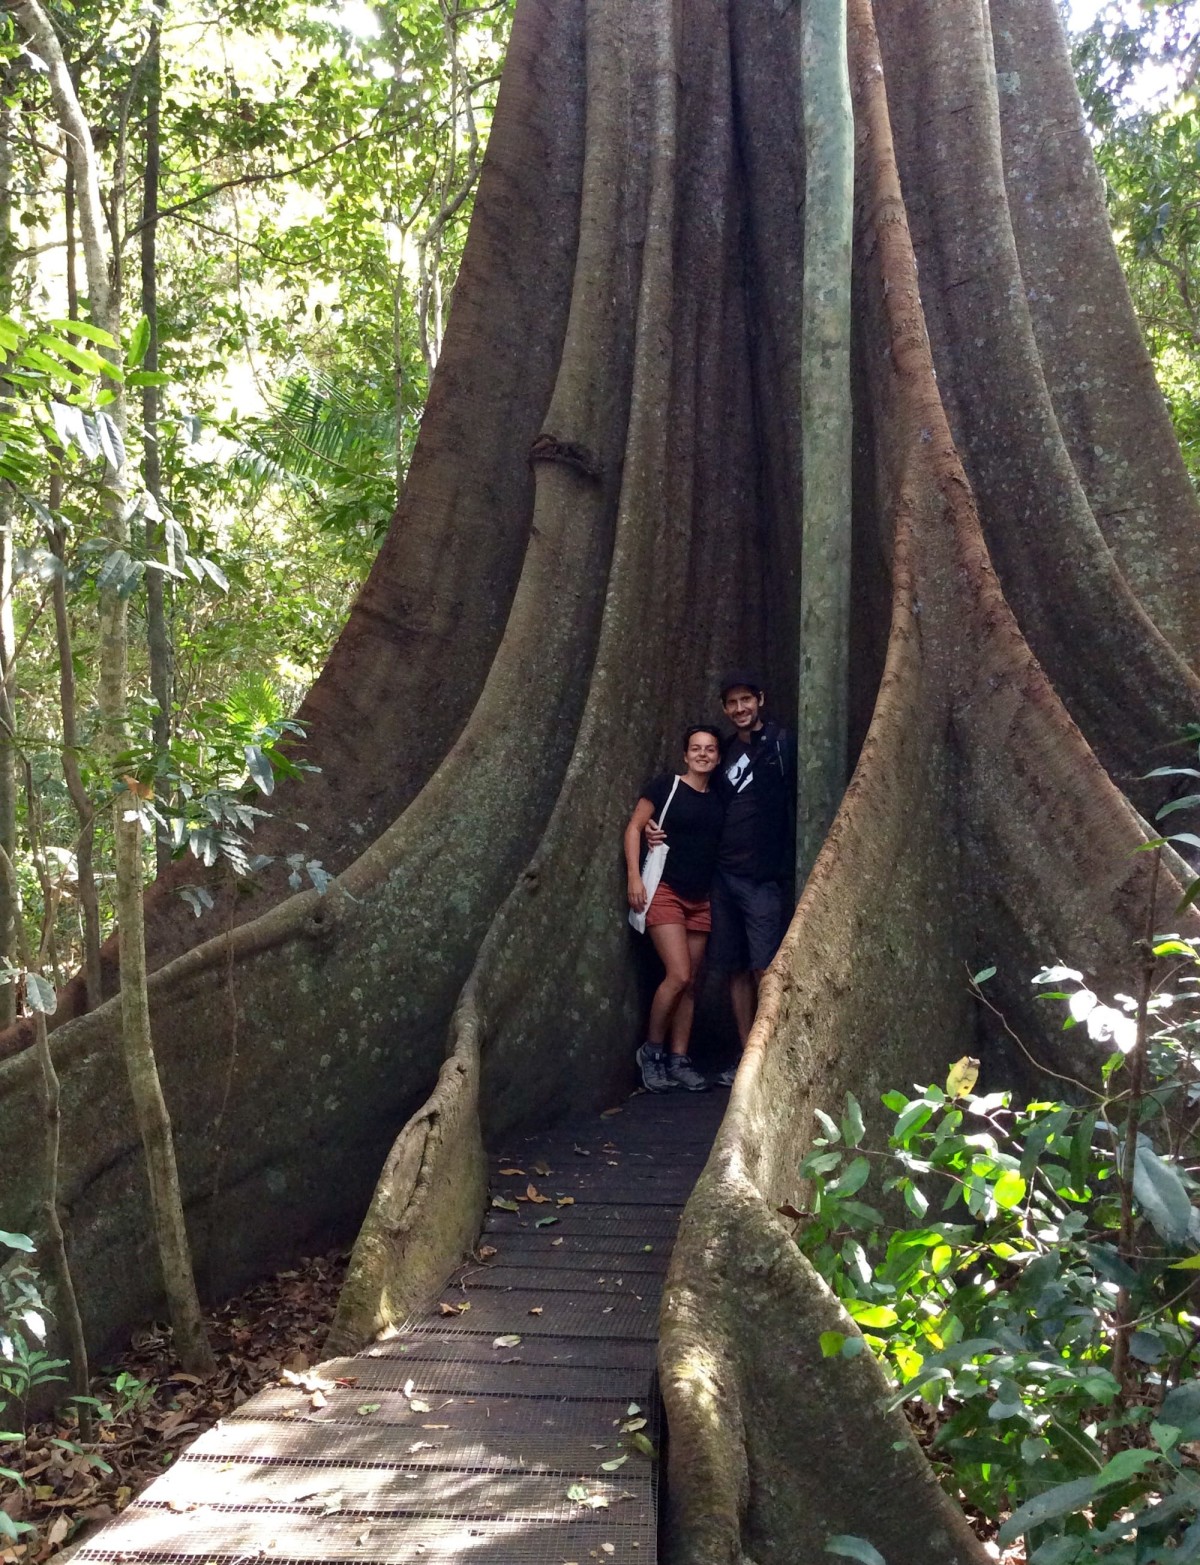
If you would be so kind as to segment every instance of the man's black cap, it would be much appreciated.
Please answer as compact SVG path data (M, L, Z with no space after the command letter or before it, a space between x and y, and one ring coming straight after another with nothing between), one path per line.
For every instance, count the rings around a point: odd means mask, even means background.
M749 688L756 696L762 694L763 687L758 677L754 674L744 669L735 669L727 673L721 682L720 691L720 697L723 703L729 691L735 688L744 687Z

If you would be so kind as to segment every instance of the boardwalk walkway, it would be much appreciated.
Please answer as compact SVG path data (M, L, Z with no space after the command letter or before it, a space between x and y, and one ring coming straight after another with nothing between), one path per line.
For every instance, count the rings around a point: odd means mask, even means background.
M682 1206L702 1166L728 1095L715 1093L633 1097L621 1110L508 1146L492 1167L493 1198L476 1261L450 1280L433 1312L354 1358L328 1361L295 1384L263 1391L201 1438L131 1506L76 1554L78 1565L136 1561L247 1565L252 1561L460 1562L464 1565L652 1565L657 1557L657 1463L644 1449L661 1445L654 1361L662 1280Z

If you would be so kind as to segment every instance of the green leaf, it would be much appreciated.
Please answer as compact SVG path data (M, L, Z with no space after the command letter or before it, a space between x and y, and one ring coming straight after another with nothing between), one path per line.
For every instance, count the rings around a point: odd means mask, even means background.
M53 318L46 323L56 331L82 337L110 348L116 348L117 344L112 335L104 329L87 321Z
M534 1227L541 1228L556 1224L559 1220L558 1216L551 1215L540 1218L536 1222Z
M642 1454L653 1459L658 1455L651 1440L641 1431L630 1434L629 1439L630 1444Z
M246 745L244 749L247 771L261 793L268 797L274 792L275 784L274 772L269 759L259 745Z
M892 1112L899 1113L907 1106L908 1100L903 1093L893 1090L882 1095L881 1102Z
M976 985L980 985L996 975L997 969L995 965L984 967L972 976L972 983Z
M856 1147L860 1144L865 1133L865 1129L861 1107L853 1094L846 1092L846 1111L840 1127L848 1147Z
M1016 1509L1003 1525L998 1533L998 1543L1004 1547L1014 1542L1017 1538L1048 1521L1074 1514L1086 1506L1102 1486L1100 1474L1092 1474L1051 1488L1027 1501Z
M150 342L151 333L150 322L144 314L139 320L131 335L126 355L126 364L132 368L142 364Z
M106 460L116 473L120 473L124 467L126 459L126 451L122 434L108 412L100 411L95 416L100 445Z
M519 1211L519 1207L514 1200L500 1196L493 1196L491 1202L492 1207L515 1213Z
M1102 1469L1097 1480L1100 1485L1108 1488L1140 1473L1159 1459L1159 1453L1153 1450L1139 1449L1129 1449L1117 1453Z
M838 1126L831 1116L819 1109L815 1109L814 1114L821 1124L825 1131L827 1139L832 1143L837 1143L841 1138L841 1133Z
M37 1248L31 1238L24 1234L0 1230L0 1243L9 1248L32 1254ZM25 1437L18 1435L8 1435L0 1434L0 1441L14 1439L21 1439Z
M819 1344L822 1357L827 1358L839 1356L846 1338L844 1333L832 1330L820 1333Z
M128 575L133 560L126 550L118 548L109 553L102 565L96 579L96 586L101 592L118 589Z
M1027 1187L1025 1179L1016 1170L1006 1169L995 1182L992 1193L997 1206L1003 1209L1011 1209L1019 1205L1025 1197Z
M1170 801L1164 805L1156 812L1155 819L1157 820L1179 809L1190 808L1200 804L1200 793L1195 793Z
M600 1467L603 1471L610 1472L618 1470L628 1459L628 1452L618 1457L599 1463Z
M25 975L25 998L30 1009L46 1015L53 1015L57 1007L57 996L54 986L41 975L30 972Z
M1139 1138L1134 1162L1133 1193L1146 1216L1159 1235L1170 1244L1181 1244L1187 1239L1192 1210L1189 1196L1176 1168L1159 1157L1145 1141Z
M828 1188L830 1193L840 1197L854 1195L866 1182L870 1173L870 1162L865 1156L858 1156L850 1164Z
M899 1318L895 1309L888 1305L872 1304L855 1299L846 1300L848 1312L858 1325L879 1328L895 1325Z
M1182 1428L1200 1417L1200 1380L1193 1379L1171 1389L1164 1399L1159 1416L1163 1423Z
M826 1552L859 1561L863 1565L887 1565L885 1558L868 1540L856 1535L836 1535L828 1538L824 1546Z

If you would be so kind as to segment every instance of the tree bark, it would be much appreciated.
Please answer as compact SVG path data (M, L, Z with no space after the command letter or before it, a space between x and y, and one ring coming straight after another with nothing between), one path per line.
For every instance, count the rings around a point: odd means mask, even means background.
M17 753L15 743L16 701L16 646L13 605L14 508L12 495L6 486L0 493L0 847L15 863L16 845ZM12 310L16 247L13 232L14 115L6 102L0 109L0 312L7 313ZM5 876L0 884L0 952L15 964L19 946L17 922L21 916L19 885L15 878ZM0 1027L11 1026L16 1017L16 996L12 985L5 985L0 993ZM6 68L0 83L8 94L10 71ZM0 382L0 393L8 394L8 382Z
M802 512L798 749L797 886L802 886L828 833L844 789L848 763L853 409L850 382L851 292L853 217L853 116L847 66L844 0L802 0L799 73L804 83L803 116L805 154L804 255L801 358Z

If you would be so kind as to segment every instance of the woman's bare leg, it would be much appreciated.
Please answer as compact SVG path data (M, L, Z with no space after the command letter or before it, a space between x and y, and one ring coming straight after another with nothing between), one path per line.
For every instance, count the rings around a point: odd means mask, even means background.
M647 1031L647 1042L656 1047L663 1047L671 1021L684 995L691 996L692 971L687 932L683 925L651 925L648 932L666 971L653 997Z
M695 984L698 977L708 936L704 932L686 931L690 976L688 988L682 993L676 1006L670 1027L670 1053L677 1055L688 1055L694 1015L695 995Z

